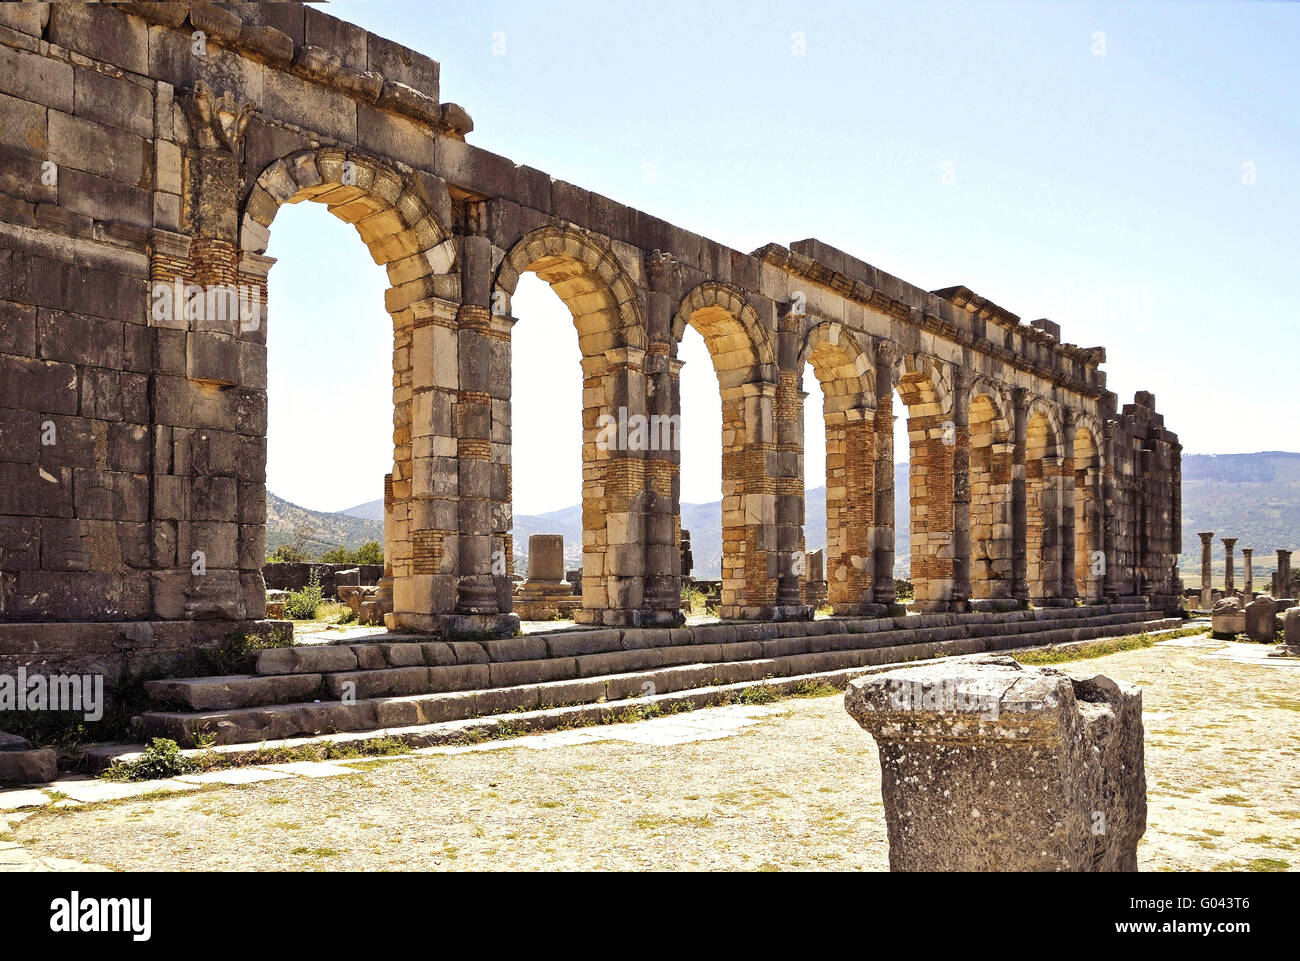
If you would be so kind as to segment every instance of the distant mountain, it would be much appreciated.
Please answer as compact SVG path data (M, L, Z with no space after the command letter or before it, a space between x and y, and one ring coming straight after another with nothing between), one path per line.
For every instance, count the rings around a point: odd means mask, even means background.
M352 517L382 522L384 518L384 502L382 498L351 507L339 512Z
M1222 536L1237 537L1237 580L1241 579L1241 548L1254 548L1254 571L1271 572L1276 566L1276 549L1300 550L1300 453L1273 451L1247 454L1183 456L1183 552L1180 569L1200 575L1200 531L1214 531L1214 570L1223 571Z
M1276 548L1300 548L1300 453L1272 452L1227 455L1185 455L1183 461L1183 553L1180 566L1185 573L1199 571L1200 548L1197 531L1215 530L1215 570L1222 572L1222 536L1238 536L1238 549L1251 546L1255 551L1255 570L1263 574L1273 569ZM307 549L318 553L341 544L354 548L369 540L382 540L382 500L371 501L338 513L311 512L268 493L268 550L293 539L296 526L310 523L315 529ZM695 576L704 580L721 577L721 501L682 505L682 526L691 532ZM563 534L567 567L576 568L581 562L581 507L575 506L536 515L516 515L514 523L514 551L526 562L530 534ZM895 464L896 576L905 577L909 568L908 463ZM805 532L807 551L825 547L826 509L824 486L806 491Z
M269 553L282 544L296 542L298 530L311 529L303 546L310 555L316 556L333 548L341 546L354 549L369 541L383 541L382 513L379 521L346 514L314 511L291 503L267 492L267 552Z

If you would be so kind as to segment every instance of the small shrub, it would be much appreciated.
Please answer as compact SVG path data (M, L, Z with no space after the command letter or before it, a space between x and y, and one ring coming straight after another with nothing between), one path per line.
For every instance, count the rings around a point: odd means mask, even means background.
M307 585L300 591L291 592L285 606L285 616L293 620L311 620L315 618L323 600L323 594L318 574L314 569L310 575Z
M766 704L781 699L782 695L776 688L765 684L761 684L741 690L735 699L740 703L754 705Z
M125 762L115 762L101 775L106 779L118 781L144 781L162 779L190 773L198 769L197 763L183 754L175 741L169 739L155 738L137 760Z

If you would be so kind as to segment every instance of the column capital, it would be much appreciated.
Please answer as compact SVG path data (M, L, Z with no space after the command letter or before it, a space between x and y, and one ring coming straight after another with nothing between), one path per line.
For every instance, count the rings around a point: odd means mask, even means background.
M901 349L897 343L887 340L879 340L875 346L875 356L877 364L883 366L896 366L902 355Z

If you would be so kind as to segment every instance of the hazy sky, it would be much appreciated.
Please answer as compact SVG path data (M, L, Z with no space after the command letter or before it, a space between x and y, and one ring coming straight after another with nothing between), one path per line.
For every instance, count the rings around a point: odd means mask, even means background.
M1300 272L1300 5L1228 3L670 3L335 2L328 11L439 59L443 99L464 105L476 122L470 141L745 251L815 236L928 290L963 283L1028 320L1047 315L1061 324L1068 342L1108 347L1109 386L1126 402L1138 388L1150 390L1189 454L1297 448L1298 437L1275 424L1295 424L1300 348L1292 288ZM381 496L382 475L391 465L391 340L381 298L386 281L351 228L309 203L283 210L272 227L270 310L270 490L308 507L337 510ZM578 502L579 375L576 334L564 308L544 284L526 277L517 296L515 407L516 510L533 514ZM719 475L717 386L701 342L692 334L684 346L684 501L715 500ZM814 434L820 394L811 375L808 484L821 484L822 458Z

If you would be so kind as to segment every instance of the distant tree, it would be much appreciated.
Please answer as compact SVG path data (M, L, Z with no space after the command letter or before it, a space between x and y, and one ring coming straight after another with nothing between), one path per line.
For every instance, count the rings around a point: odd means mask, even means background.
M311 560L305 551L291 543L286 543L280 545L267 555L267 563L298 563L307 562Z
M269 554L267 558L268 563L284 563L307 562L312 559L306 550L306 544L315 532L315 526L308 524L302 524L294 529L293 541L281 545Z
M355 563L353 552L349 551L345 546L338 546L321 554L318 559L321 563L341 565Z
M376 541L371 541L364 544L352 553L352 557L350 562L359 564L380 565L384 563L383 545Z

